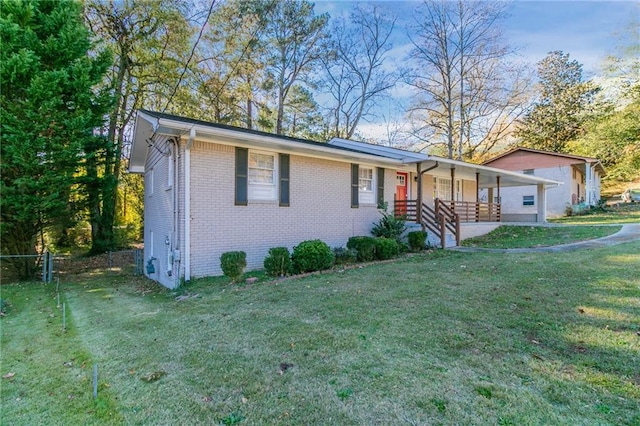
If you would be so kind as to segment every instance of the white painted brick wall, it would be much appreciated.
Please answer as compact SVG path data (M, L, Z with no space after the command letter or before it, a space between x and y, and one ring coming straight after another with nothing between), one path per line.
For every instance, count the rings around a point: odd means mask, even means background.
M290 155L290 207L279 207L277 202L250 202L247 206L234 206L234 182L235 152L233 147L196 141L191 153L192 175L191 193L191 274L195 277L221 274L219 258L226 251L242 250L247 253L248 269L260 269L270 247L285 246L292 250L294 246L305 240L320 239L331 247L344 246L348 238L355 235L369 235L373 223L379 221L380 215L375 205L351 209L350 194L350 163ZM395 189L395 170L385 170L385 198L392 202Z

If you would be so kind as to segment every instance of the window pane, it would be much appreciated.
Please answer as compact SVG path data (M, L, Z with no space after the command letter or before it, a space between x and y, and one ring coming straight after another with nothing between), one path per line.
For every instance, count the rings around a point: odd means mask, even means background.
M360 191L373 191L373 169L367 168L359 168L359 187Z

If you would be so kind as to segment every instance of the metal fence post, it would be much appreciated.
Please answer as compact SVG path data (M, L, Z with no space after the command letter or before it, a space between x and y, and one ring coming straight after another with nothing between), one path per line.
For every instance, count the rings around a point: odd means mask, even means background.
M53 265L54 259L53 254L49 252L49 269L48 278L47 282L52 282L53 278Z
M48 265L47 263L48 253L46 250L43 254L42 274L42 280L43 282L47 282L47 277Z

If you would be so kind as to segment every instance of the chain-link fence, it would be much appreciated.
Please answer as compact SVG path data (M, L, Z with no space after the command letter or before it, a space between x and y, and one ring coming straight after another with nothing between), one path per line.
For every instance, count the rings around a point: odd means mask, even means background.
M41 280L49 283L56 278L93 272L103 272L116 275L143 275L143 254L141 249L133 249L106 253L94 256L77 256L63 255L47 252L40 255L0 255L0 283L5 284L22 280Z

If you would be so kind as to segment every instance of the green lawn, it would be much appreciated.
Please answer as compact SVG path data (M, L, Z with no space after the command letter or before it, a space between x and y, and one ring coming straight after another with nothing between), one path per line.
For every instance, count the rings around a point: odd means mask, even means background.
M640 241L597 250L576 251L566 255L550 253L520 254L467 253L439 251L410 256L394 262L281 281L261 281L251 286L233 286L223 278L194 281L177 294L157 288L147 281L123 276L93 275L60 284L70 324L66 333L61 332L61 310L56 307L54 285L14 285L2 287L2 297L12 304L1 322L2 364L2 383L2 424L342 424L480 424L505 425L571 424L640 425L640 377L638 372L640 344ZM99 400L92 399L91 365L99 365ZM159 371L166 375L148 384L141 378ZM178 302L176 295L192 296Z
M620 230L622 226L594 226L590 225L580 226L557 226L553 227L539 226L519 226L503 225L485 235L468 239L462 241L461 245L467 247L498 248L502 249L517 248L529 248L551 246L599 238L613 234Z
M598 225L610 224L615 223L619 224L630 223L640 223L640 203L632 203L624 204L608 206L604 212L600 211L582 215L572 216L553 219L549 219L549 222L556 223L579 225L585 224Z

